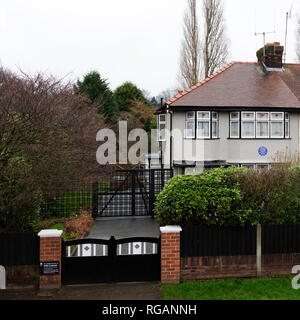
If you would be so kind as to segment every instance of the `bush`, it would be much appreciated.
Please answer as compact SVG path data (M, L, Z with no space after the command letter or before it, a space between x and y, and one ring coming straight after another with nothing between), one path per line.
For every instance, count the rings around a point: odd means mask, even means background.
M75 237L77 238L81 238L85 236L89 233L92 226L94 222L94 220L89 212L81 210L79 214L74 216L70 218L65 221L64 225L66 232L66 237L69 238Z
M300 223L300 167L277 166L267 170L250 170L243 168L219 168L196 175L179 176L172 178L159 195L155 207L157 220L161 225L172 224L186 225L193 224L227 226L237 226L261 224L293 224Z
M243 196L239 186L241 181L244 179L247 169L233 167L229 169L218 168L199 175L191 175L179 176L172 178L159 195L155 207L156 215L157 219L160 224L174 224L185 225L194 224L230 226L244 225L249 222L252 211L244 208L243 201Z

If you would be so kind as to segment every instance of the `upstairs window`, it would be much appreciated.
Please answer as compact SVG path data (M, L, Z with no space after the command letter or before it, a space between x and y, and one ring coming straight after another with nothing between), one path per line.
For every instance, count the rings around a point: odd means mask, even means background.
M185 136L187 138L195 138L195 112L187 112L186 115Z
M185 127L185 138L196 139L194 138L203 139L218 138L219 134L219 116L217 112L203 111L194 112L186 112Z
M289 113L279 112L230 112L230 138L255 138L262 139L277 138L281 139L290 137L290 118Z
M158 116L158 141L165 141L166 139L166 115L164 114L162 114Z

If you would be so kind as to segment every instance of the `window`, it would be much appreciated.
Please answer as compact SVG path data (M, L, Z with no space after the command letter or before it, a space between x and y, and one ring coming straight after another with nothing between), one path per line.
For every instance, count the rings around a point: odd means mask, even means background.
M254 138L255 136L255 113L253 112L242 112L241 134L242 138Z
M289 113L279 112L241 112L241 120L239 112L230 112L230 138L256 138L260 139L279 138L281 139L290 137L290 120ZM241 133L240 130L240 125L241 127Z
M195 138L195 112L187 112L186 115L186 124L185 137L188 138Z
M191 112L186 112L185 129L185 138L194 139L194 138L203 139L218 138L219 134L219 116L217 112L203 111L194 112L190 111ZM195 136L196 132L197 133L196 138Z
M256 115L256 122L257 120L256 127L256 137L259 138L269 138L269 113L267 112L257 112Z
M239 138L239 124L240 116L239 112L231 112L230 115L230 137L233 138Z
M158 116L158 141L165 141L166 139L166 115L164 114L162 114Z
M202 111L201 112L197 112L197 138L210 138L210 112Z
M217 112L212 112L212 138L218 138L219 136L219 135L218 114Z
M271 119L270 126L271 134L271 138L283 138L284 136L284 124L283 119L284 121L284 116L283 112L271 112L270 115Z

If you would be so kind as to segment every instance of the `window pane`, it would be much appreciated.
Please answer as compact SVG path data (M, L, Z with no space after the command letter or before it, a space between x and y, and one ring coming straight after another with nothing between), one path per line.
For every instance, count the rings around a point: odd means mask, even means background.
M243 122L242 125L242 136L245 137L254 137L254 122Z
M161 122L165 122L166 120L166 115L160 115L159 118L160 123Z
M250 169L254 169L254 164L241 164L241 167L245 167Z
M258 164L257 163L256 168L260 170L264 170L268 169L268 164Z
M210 112L202 111L204 112L198 112L198 119L210 119Z
M218 132L218 122L212 122L212 137L214 138L218 138L219 133Z
M198 137L208 137L210 136L209 129L209 122L200 122L199 120L198 125L198 131L197 133Z
M283 120L283 113L281 112L271 112L271 120Z
M283 137L283 123L281 122L272 122L271 125L271 136L274 137Z
M218 120L218 113L216 112L212 112L212 119L214 120Z
M186 114L186 118L189 119L194 119L195 115L195 112L187 112Z
M289 137L289 121L286 121L285 124L285 135L288 139Z
M257 117L257 120L269 120L269 113L267 112L258 112L256 113Z
M195 132L194 130L195 126L195 122L193 121L187 121L186 124L186 137L190 138L194 138L194 134Z
M238 120L239 118L239 112L231 112L230 115L231 120Z
M255 118L255 113L253 112L242 112L242 119L245 120L254 120Z
M231 122L230 131L230 136L233 137L239 137L239 122Z
M269 137L269 123L267 122L257 122L256 130L257 134L257 137Z
M287 121L289 118L289 113L285 113L285 117Z

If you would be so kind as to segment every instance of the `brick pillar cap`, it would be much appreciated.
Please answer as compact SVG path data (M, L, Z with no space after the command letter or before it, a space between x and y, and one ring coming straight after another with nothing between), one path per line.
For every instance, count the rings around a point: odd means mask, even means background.
M38 234L39 237L61 237L61 236L63 232L62 230L52 229L48 229L46 230L41 230Z
M167 225L168 226L160 227L161 234L162 233L180 233L182 230L183 229L179 226L175 226Z

